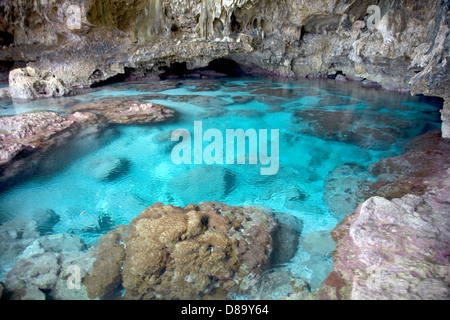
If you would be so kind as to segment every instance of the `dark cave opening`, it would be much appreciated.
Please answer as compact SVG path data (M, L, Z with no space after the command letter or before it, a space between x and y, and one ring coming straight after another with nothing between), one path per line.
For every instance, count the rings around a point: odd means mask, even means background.
M125 68L125 72L103 80L105 74L100 70L95 70L90 79L94 83L89 87L96 88L108 85L123 82L143 82L158 79L163 80L172 79L195 78L209 78L232 77L238 77L246 75L240 65L233 60L228 58L220 58L212 61L206 67L189 70L187 66L187 62L177 62L157 68L148 69L144 67L138 68Z
M109 78L95 82L91 85L91 88L95 88L111 84L113 84L126 81L129 75L130 69L126 69L124 73L118 74ZM91 77L91 79L96 77L100 77L99 78L103 76L103 74L101 70L96 70Z
M192 70L188 70L186 62L179 63L179 62L171 64L169 67L166 66L162 68L165 71L159 76L161 80L164 80L174 78L187 78L222 77L239 77L245 75L245 73L239 65L234 60L227 58L220 58L212 61L205 67Z
M0 84L7 84L8 82L9 72L16 67L22 67L23 64L19 63L18 62L16 66L14 62L15 61L0 61Z
M181 63L177 62L170 65L171 66L166 66L162 67L162 70L164 70L164 73L160 74L160 76L159 76L161 80L166 80L172 78L181 78L186 77L186 76L189 72L186 61Z
M244 75L244 72L237 62L231 59L225 58L220 58L214 60L210 62L207 68L210 70L215 71L219 73L221 73L231 77L236 77Z
M0 46L9 46L14 43L14 35L10 33L3 31L0 30Z

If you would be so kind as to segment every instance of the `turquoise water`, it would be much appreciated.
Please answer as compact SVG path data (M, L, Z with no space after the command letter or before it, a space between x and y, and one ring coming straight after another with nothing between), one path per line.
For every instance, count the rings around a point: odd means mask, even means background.
M43 162L36 175L3 191L0 195L0 223L20 216L37 221L50 212L55 219L50 233L74 233L90 244L94 244L100 236L118 224L126 224L146 208L156 202L180 206L203 201L218 201L233 205L260 205L296 216L303 221L302 237L323 230L331 230L342 220L343 214L332 210L340 205L324 199L327 178L336 168L349 163L364 167L383 158L399 154L405 142L415 136L440 127L439 109L417 97L363 88L356 84L344 84L329 81L246 78L218 80L190 80L176 81L174 86L158 92L141 84L117 84L72 97L31 102L26 104L14 104L4 99L0 111L1 115L16 114L32 110L53 110L63 114L74 104L112 98L131 97L162 104L177 111L179 116L176 122L143 126L112 126L99 137L87 137L69 142L62 148L43 156ZM183 128L193 133L194 121L202 121L204 131L216 128L225 135L225 129L279 129L280 167L276 175L263 177L260 173L261 165L175 165L171 159L172 148L178 143L171 141L171 131ZM321 263L311 263L313 254L300 247L296 255L284 268L317 286L332 269L331 256L321 257ZM125 159L127 164L122 170L121 175L110 181L99 180L95 175L95 164L106 159Z

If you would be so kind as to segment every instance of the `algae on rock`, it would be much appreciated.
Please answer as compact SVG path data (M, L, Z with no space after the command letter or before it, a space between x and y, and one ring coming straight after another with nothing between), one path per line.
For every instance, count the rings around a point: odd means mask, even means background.
M90 298L103 297L107 296L121 285L125 290L124 299L225 299L228 293L244 292L249 289L248 285L268 261L272 250L272 234L277 226L275 220L257 208L249 207L233 207L215 202L204 202L197 205L192 204L182 208L157 203L145 210L127 226L109 232L99 243L95 252L96 261L92 271L84 280Z

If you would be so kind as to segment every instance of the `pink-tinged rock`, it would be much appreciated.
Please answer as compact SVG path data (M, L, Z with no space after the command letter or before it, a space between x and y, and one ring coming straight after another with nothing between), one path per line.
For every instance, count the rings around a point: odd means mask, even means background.
M175 115L175 112L163 106L156 104L143 102L138 100L119 99L117 100L105 100L97 102L76 105L69 111L74 112L87 111L99 113L106 118L109 123L120 124L145 124L165 121Z
M344 220L332 233L334 239L337 243L337 249L334 254L335 268L323 285L319 296L327 298L360 300L405 299L448 299L450 295L449 285L450 277L450 255L448 254L450 246L450 223L448 217L450 210L450 171L444 179L447 187L429 192L423 196L408 195L391 201L381 197L374 197L361 204L355 212ZM340 281L331 281L332 277Z
M60 145L75 134L83 132L88 128L87 133L90 134L97 132L105 126L105 121L98 115L90 113L76 113L68 117L63 117L54 112L46 111L41 112L33 112L14 116L0 117L0 182L3 182L15 176L20 172L27 172L37 165L40 155L48 150L53 146Z
M9 117L4 117L0 118L0 128L2 128L0 134L0 165L10 160L20 152L24 150L31 151L38 147L56 133L68 128L75 122L62 117L53 112L38 112L36 113L30 113Z
M379 180L370 186L373 197L360 204L354 213L346 217L332 232L333 239L336 243L336 249L333 255L334 269L323 283L317 295L320 299L450 299L449 285L450 281L450 201L450 146L449 141L442 138L440 129L415 138L405 146L405 152L400 156L384 159L368 167L370 171Z
M422 195L431 190L445 186L442 179L446 172L450 167L450 140L442 138L441 131L437 130L417 137L409 142L404 148L404 153L396 157L383 159L376 163L370 165L368 169L373 176L377 178L376 182L370 185L370 190L366 193L367 197L377 195L388 199L399 198L406 194Z

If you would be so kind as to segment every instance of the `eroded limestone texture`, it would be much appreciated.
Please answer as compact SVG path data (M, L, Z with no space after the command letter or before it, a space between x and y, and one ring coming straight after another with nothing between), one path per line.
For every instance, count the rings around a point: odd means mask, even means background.
M318 297L340 299L421 299L448 299L450 295L448 284L450 280L450 273L448 256L449 240L449 232L448 213L450 209L447 200L450 193L448 175L445 179L447 187L427 193L423 197L408 195L391 201L380 197L371 198L358 207L354 214L347 216L344 220L333 232L333 238L337 243L337 250L334 255L335 268L325 281Z
M12 99L29 100L41 98L58 97L64 96L70 94L70 89L66 87L63 81L50 72L46 71L36 70L30 67L20 69L15 69L10 72L9 77L9 94Z
M0 55L0 60L33 61L36 67L53 72L68 85L87 85L98 82L125 71L125 67L152 70L157 74L164 73L164 68L174 63L185 63L188 69L205 67L214 59L230 57L250 71L259 70L287 76L325 76L339 74L341 79L368 79L391 89L412 89L416 93L448 96L448 49L448 4L440 1L349 1L313 0L301 1L237 0L228 1L130 0L93 0L30 2L2 0L0 4L2 8L2 21L0 30L12 38L15 46L4 47ZM367 20L371 16L368 7L377 3L382 14L374 29L367 28Z
M126 299L205 299L209 298L222 299L226 297L227 293L248 291L253 278L261 271L261 267L267 263L272 250L272 235L276 226L275 220L260 210L252 207L233 207L215 202L205 202L198 205L189 205L184 208L176 207L169 205L155 204L147 209L127 226L111 231L100 240L95 252L96 261L91 272L84 280L90 298L104 297L117 290L119 285L124 286Z
M0 61L7 65L6 70L14 68L15 63L51 72L68 87L89 86L127 72L129 78L149 77L153 78L164 74L169 70L182 67L181 73L206 67L216 59L231 58L249 73L266 73L291 77L329 77L341 80L357 80L368 86L381 86L388 89L449 98L449 11L449 2L436 0L430 1L412 0L390 1L352 0L348 1L316 0L295 1L267 0L194 1L164 0L92 0L12 1L2 0L0 26L4 46L0 51ZM375 21L372 12L367 9L376 4L380 10L380 16ZM448 127L448 118L445 112L443 119ZM367 23L374 23L374 28L369 28Z
M444 106L442 112L441 110L442 115L442 119L443 123L442 128L442 137L447 139L450 138L450 98L447 98L444 103Z

